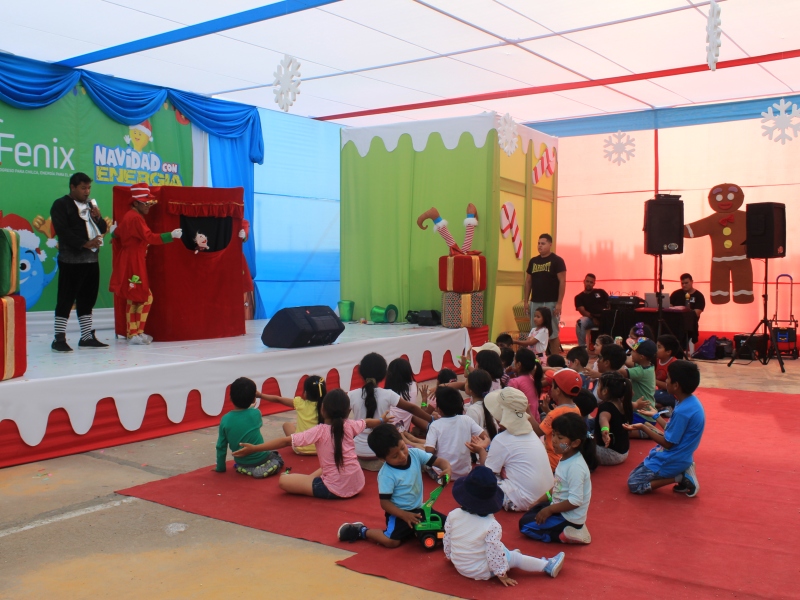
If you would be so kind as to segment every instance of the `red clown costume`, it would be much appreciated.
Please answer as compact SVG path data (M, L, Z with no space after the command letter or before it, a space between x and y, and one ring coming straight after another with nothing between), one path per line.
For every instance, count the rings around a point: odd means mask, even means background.
M159 234L153 233L146 224L144 217L158 200L152 195L148 185L141 183L131 186L131 209L122 218L113 231L112 241L113 253L113 269L109 287L110 291L127 301L126 319L127 325L127 340L133 344L149 344L153 338L143 333L153 299L148 280L146 264L147 246L165 244L181 237L181 229Z

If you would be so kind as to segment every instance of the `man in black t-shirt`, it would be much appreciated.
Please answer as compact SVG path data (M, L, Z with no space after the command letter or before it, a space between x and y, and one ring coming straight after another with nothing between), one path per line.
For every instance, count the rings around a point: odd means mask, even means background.
M539 236L537 247L540 255L531 259L526 270L525 289L524 299L529 301L527 308L531 318L531 324L533 328L533 318L536 308L544 306L551 310L552 316L552 332L550 336L549 347L551 355L561 353L561 346L559 336L559 326L563 300L566 287L566 266L562 258L551 252L552 237L545 233Z
M605 290L594 287L596 282L595 274L589 273L585 276L584 283L584 290L579 294L575 296L575 308L581 315L576 324L576 331L578 343L581 347L587 345L586 336L589 330L600 325L600 317L603 310L607 308L609 296Z
M675 291L670 294L669 300L672 307L679 307L684 306L694 310L698 318L698 325L695 331L691 331L687 332L691 342L695 343L698 341L699 327L699 319L705 307L705 299L702 293L693 287L693 278L689 273L685 273L680 276L681 284L681 289Z

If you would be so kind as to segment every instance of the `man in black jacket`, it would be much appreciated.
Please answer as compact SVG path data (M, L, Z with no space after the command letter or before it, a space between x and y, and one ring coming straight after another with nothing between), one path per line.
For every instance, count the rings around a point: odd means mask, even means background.
M109 346L96 339L92 323L92 312L99 291L99 250L103 243L102 237L108 228L95 203L89 201L92 179L79 171L70 177L70 193L54 202L50 212L52 224L58 239L58 264L59 268L57 298L55 313L55 338L51 346L52 350L58 352L72 352L66 340L66 330L71 308L75 303L80 327L79 348L105 348Z

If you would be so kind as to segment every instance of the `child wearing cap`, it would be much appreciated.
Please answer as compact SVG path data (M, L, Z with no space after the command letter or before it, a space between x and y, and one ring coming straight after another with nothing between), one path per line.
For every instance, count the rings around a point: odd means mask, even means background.
M498 485L503 493L503 509L510 511L527 511L537 499L552 486L553 479L545 449L540 439L534 432L529 421L528 402L524 393L514 388L506 388L489 394L484 398L484 406L498 423L501 430L492 440L474 437L466 446L478 455L478 462L492 470L499 478Z
M629 340L632 350L627 366L627 375L631 381L633 393L633 407L635 411L642 409L650 411L655 409L655 401L656 377L653 363L657 354L657 345L651 339L641 338L634 342ZM652 425L656 423L653 417L634 412L633 423L646 423ZM648 437L643 430L635 430L630 432L631 437L644 439Z
M561 369L552 375L552 386L550 392L550 399L557 405L551 409L549 399L542 402L542 410L545 416L539 424L532 415L529 420L531 425L538 436L545 436L545 446L549 460L551 471L556 469L561 457L553 448L552 435L552 423L554 419L563 414L570 413L581 414L579 408L575 402L575 398L582 388L583 381L578 373L571 369Z
M501 541L502 528L494 516L502 507L504 495L498 486L496 477L488 467L478 466L467 477L457 480L453 486L453 497L460 506L449 513L445 524L444 551L446 558L451 561L461 575L477 580L487 580L495 576L505 586L513 586L518 583L508 576L509 569L516 568L530 572L543 572L554 578L559 574L565 557L563 551L550 559L532 557L521 554L518 550L509 551Z

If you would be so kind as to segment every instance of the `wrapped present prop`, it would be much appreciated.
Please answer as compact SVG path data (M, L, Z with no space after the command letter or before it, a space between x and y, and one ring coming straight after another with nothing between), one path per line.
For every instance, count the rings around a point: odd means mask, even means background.
M519 337L524 340L531 329L531 322L530 315L525 313L526 302L520 302L515 304L513 308L514 316L519 332L527 335Z
M20 238L19 233L10 229L4 228L0 230L0 296L5 296L19 292L20 282L20 273L19 269L20 259Z
M477 252L466 254L452 253L448 256L439 257L439 289L444 292L451 292L466 293L484 291L487 285L486 264L486 257Z
M442 325L447 328L476 327L480 327L484 324L483 320L484 310L484 293L479 291L470 293L444 292L442 297L443 311Z
M4 380L22 376L27 368L26 339L26 304L23 296L15 295L0 298L0 329L2 333L2 339L0 345L0 380Z

